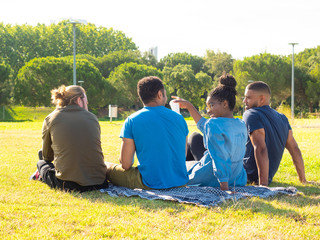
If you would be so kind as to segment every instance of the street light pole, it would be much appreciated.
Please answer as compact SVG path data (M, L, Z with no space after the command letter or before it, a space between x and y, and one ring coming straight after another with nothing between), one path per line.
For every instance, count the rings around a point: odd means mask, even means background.
M86 24L86 21L84 20L69 20L71 21L67 23L74 25L73 26L73 85L77 85L76 76L76 24L82 24L80 23Z
M77 81L76 83L76 24L78 23L74 22L72 23L73 27L73 85L76 85Z
M293 52L292 53L292 71L291 88L291 117L293 121L294 119L294 45L296 45L299 43L289 43L289 45L292 45Z

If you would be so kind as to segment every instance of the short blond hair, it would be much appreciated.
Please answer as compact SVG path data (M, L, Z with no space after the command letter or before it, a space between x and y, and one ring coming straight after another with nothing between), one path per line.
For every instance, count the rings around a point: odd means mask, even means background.
M51 90L51 95L52 103L56 105L58 107L62 107L70 105L74 105L78 104L76 102L78 97L83 98L85 97L85 91L81 86L73 85L67 86L63 85L59 87L59 88Z

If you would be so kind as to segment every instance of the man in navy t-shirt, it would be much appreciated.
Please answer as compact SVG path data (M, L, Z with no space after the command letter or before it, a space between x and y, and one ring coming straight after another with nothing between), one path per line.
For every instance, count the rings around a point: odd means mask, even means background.
M249 136L246 146L246 152L244 158L244 164L247 174L248 181L267 186L272 180L278 169L285 148L287 148L291 156L300 180L303 184L306 182L303 158L297 143L294 138L290 125L287 118L270 107L271 90L266 83L259 81L249 84L246 88L244 102L246 111L243 116L243 119L246 124Z
M113 184L130 188L153 189L164 189L183 186L189 181L185 162L186 156L186 145L188 133L188 128L183 116L165 107L167 99L166 93L162 81L156 77L145 77L139 81L137 87L139 96L144 105L142 109L129 116L124 123L120 135L122 139L122 144L120 156L120 164L107 163L108 168L107 173L108 178ZM139 163L137 167L132 167L133 163L133 159L135 152Z

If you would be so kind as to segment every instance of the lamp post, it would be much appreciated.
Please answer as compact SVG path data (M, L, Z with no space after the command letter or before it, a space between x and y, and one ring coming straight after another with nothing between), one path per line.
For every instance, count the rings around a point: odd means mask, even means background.
M81 88L83 86L81 85L85 82L81 80L79 80L78 83L80 83Z
M86 24L86 21L84 20L80 20L81 19L77 20L69 20L71 21L67 23L74 25L73 26L73 85L77 85L76 76L76 24Z
M294 119L294 45L296 45L299 43L289 43L289 45L292 45L293 52L292 53L292 73L291 90L291 117L293 121Z

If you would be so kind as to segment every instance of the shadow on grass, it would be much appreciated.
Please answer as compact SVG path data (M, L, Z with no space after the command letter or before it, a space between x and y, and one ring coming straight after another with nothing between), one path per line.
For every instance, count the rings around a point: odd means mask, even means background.
M319 206L319 201L320 187L316 186L296 186L299 191L296 196L290 196L281 194L267 198L256 198L258 197L239 199L241 200L227 200L226 202L213 207L209 207L209 209L219 208L225 210L232 208L236 210L247 210L249 209L253 212L258 212L272 216L272 215L287 216L300 220L304 218L294 209L298 208L314 206ZM181 204L177 202L160 200L151 200L143 199L137 196L131 197L127 197L123 196L119 197L112 197L105 193L97 191L78 194L73 193L92 202L106 202L123 206L131 205L152 211L162 209L174 209L175 212L185 211L186 206L197 206L190 204ZM292 184L274 182L272 185L282 187L292 187ZM279 208L272 205L274 200L275 200L283 204ZM284 204L287 208L282 208Z
M271 217L275 215L292 219L298 222L304 222L306 217L299 213L299 208L315 206L319 206L320 186L307 185L305 186L294 186L294 184L276 182L272 182L271 187L296 187L299 191L297 195L293 196L284 195L280 194L269 198L260 198L258 197L246 198L238 200L234 200L230 199L223 203L213 207L207 208L212 210L217 209L224 211L231 209L245 211L249 210L253 213L261 213ZM72 192L68 193L73 197L85 199L93 203L104 203L119 206L129 206L138 207L147 211L164 210L168 210L173 213L178 213L183 212L191 207L195 207L197 205L189 204L182 204L178 202L161 200L149 200L141 198L137 196L125 197L126 196L112 197L106 193L102 193L96 189L96 191L84 192L85 193ZM279 203L274 203L275 201Z
M204 208L210 211L216 211L223 212L228 211L231 209L235 211L245 212L249 210L253 214L257 213L262 214L271 218L275 216L292 219L297 222L306 223L307 218L304 214L299 212L299 208L307 206L315 206L319 205L319 200L313 199L299 195L295 196L277 195L277 196L266 198L257 198L257 197L241 199L236 201L232 200L228 200L223 203L213 207ZM181 204L177 202L158 200L148 200L137 197L112 197L105 193L101 193L97 191L79 194L73 193L74 195L88 200L92 202L101 202L119 206L129 206L138 207L145 210L150 211L164 210L172 212L174 214L184 212L189 209L196 206L191 204ZM274 203L275 200L282 204Z
M27 119L29 120L19 120L11 119L7 119L5 120L0 120L0 122L32 122L32 120Z
M74 193L76 192L71 193L72 195L80 197L85 199L91 202L103 202L116 205L119 206L137 206L142 209L150 211L168 209L170 209L177 213L185 211L186 207L186 205L185 204L181 204L177 202L160 200L151 200L143 199L137 196L127 197L123 196L119 197L112 197L110 196L106 193L102 193L99 191L90 191L92 192L78 193Z
M269 186L272 187L290 187L294 186L295 187L301 192L305 195L308 196L319 196L320 194L320 183L317 183L317 185L313 184L300 185L296 186L293 184L286 183L280 182L274 182Z
M255 198L251 199L241 200L231 206L227 204L223 204L225 205L220 207L223 209L232 208L235 210L241 210L246 211L250 210L250 212L254 214L257 213L262 214L271 218L275 216L292 219L297 222L305 223L307 218L304 214L299 212L299 208L305 206L310 206L309 201L305 201L302 196L292 196L276 195L278 196L263 199L259 198ZM305 202L301 207L295 204L296 202ZM282 204L278 205L280 201ZM273 202L276 200L278 202Z
M0 122L30 122L33 120L27 119L19 120L15 119L15 116L17 116L17 114L14 110L14 109L9 106L7 106L4 111L0 120Z

